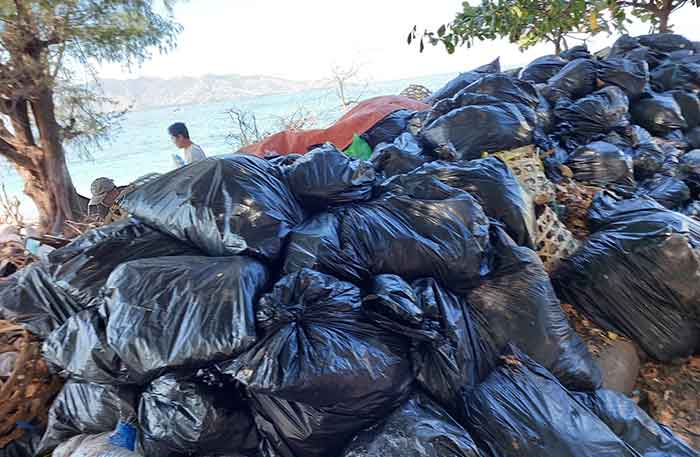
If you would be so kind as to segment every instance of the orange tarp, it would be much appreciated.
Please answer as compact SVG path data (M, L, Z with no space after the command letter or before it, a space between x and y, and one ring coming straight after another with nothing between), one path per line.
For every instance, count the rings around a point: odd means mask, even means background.
M344 151L352 142L354 134L362 134L371 128L387 116L397 111L405 109L417 111L429 110L429 105L402 96L381 96L361 102L337 121L334 125L326 129L305 130L297 131L284 131L273 135L261 142L242 148L241 152L252 154L262 157L269 153L276 153L283 155L294 153L306 153L311 146L319 145L329 142Z

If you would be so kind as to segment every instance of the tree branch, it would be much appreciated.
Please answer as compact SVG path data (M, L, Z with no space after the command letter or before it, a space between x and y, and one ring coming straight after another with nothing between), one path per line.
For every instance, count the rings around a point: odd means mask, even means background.
M31 160L26 156L20 153L16 147L12 143L2 136L0 136L0 154L16 165L23 168L32 168L33 164Z

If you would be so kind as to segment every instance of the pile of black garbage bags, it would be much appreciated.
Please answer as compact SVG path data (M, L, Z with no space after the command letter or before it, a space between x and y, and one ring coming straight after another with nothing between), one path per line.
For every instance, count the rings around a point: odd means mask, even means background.
M261 158L238 154L208 159L171 172L127 195L120 203L133 217L92 231L0 283L0 318L16 320L44 339L43 356L68 381L50 409L48 425L28 424L27 438L0 450L0 457L53 454L93 457L350 457L695 456L699 455L621 394L603 389L599 368L563 313L559 299L574 304L599 324L629 336L651 356L664 361L698 352L700 341L700 222L692 218L700 186L700 129L700 57L693 42L668 34L619 39L605 59L579 49L570 57L543 56L518 72L502 73L497 62L463 74L433 95L431 111L393 113L364 135L375 151L370 161L356 161L329 144L296 155ZM550 180L562 179L568 167L577 181L603 187L590 212L591 237L549 276L535 252L537 206L504 162L487 154L534 144L540 148ZM109 436L124 419L137 426L137 446L133 452L110 445Z

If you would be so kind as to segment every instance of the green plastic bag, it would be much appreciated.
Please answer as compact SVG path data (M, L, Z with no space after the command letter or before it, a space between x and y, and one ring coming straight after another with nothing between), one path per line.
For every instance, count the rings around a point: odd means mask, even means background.
M361 160L368 160L371 156L373 152L369 144L362 138L358 135L354 133L352 144L344 151L346 155Z

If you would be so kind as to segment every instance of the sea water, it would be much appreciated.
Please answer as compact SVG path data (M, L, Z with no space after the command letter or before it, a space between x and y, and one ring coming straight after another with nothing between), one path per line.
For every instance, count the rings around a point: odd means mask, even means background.
M186 122L193 141L201 146L208 156L236 152L227 138L235 127L226 111L234 107L255 115L261 131L274 131L281 118L300 109L315 114L319 127L327 126L343 114L333 88L312 90L282 95L271 95L225 102L155 109L129 113L123 118L119 128L114 131L109 142L100 149L91 150L88 158L81 158L79 153L67 146L68 165L75 187L80 194L90 197L90 182L99 177L110 177L118 185L125 185L139 177L152 172L164 173L173 169L172 154L179 152L174 146L167 132L167 127L174 122ZM434 91L455 75L437 75L408 80L384 82L351 86L349 97L364 99L380 95L397 94L411 84L422 84ZM27 220L35 220L37 213L34 204L22 191L24 185L12 166L0 160L0 180L9 196L18 198L21 203L21 211Z

